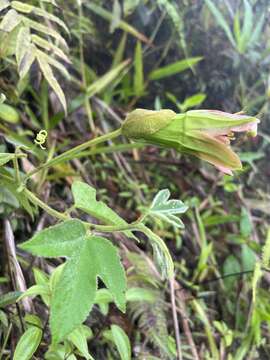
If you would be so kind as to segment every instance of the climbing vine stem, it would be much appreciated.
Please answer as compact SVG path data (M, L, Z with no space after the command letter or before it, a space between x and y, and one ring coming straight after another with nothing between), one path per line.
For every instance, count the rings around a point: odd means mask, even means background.
M139 217L137 220L132 223L125 225L103 225L95 224L87 222L82 222L91 230L95 230L103 232L114 232L138 230L139 231L141 223L142 223L144 217ZM25 187L21 190L25 193L24 194L28 199L30 201L35 205L41 208L45 211L50 215L58 219L63 221L72 219L72 218L68 213L68 211L65 213L60 212L52 208L45 203L40 199L32 192Z
M68 160L74 156L82 151L87 149L87 148L95 146L100 143L110 140L117 137L121 135L121 128L119 128L119 129L87 141L55 157L43 164L39 166L33 170L24 178L24 182L25 182L34 175L40 171L44 169L49 168L56 165L60 163Z

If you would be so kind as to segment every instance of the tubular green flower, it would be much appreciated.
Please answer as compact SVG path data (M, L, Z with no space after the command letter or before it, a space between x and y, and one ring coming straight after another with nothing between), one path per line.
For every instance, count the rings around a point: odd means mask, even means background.
M230 142L233 138L235 132L246 132L252 136L256 136L257 132L257 125L259 122L258 118L240 114L232 114L220 111L212 110L195 110L189 111L183 114L177 114L170 110L153 111L142 109L137 109L129 114L122 126L122 134L136 141L142 142L167 148L172 148L180 152L193 155L212 164L224 173L232 175L232 171L241 169L242 165L240 160L236 153L230 148Z

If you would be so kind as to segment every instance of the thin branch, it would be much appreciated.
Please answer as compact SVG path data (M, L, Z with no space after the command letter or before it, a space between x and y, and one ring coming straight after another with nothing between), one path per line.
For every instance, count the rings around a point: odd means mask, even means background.
M174 281L174 277L173 277L169 279L170 289L171 302L172 310L174 325L175 335L177 351L177 358L178 360L182 360L183 359L182 355L181 344L180 332L177 314L177 312L175 300L175 294Z

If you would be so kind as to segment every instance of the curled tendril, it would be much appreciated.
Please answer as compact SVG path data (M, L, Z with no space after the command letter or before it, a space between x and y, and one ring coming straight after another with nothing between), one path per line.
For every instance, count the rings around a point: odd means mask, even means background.
M39 145L41 149L45 149L47 148L42 145L46 142L46 139L48 135L48 134L46 130L41 130L36 136L36 140L35 138L34 142Z

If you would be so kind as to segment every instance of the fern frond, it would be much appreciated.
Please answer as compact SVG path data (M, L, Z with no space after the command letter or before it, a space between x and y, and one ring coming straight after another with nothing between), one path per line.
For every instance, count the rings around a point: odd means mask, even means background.
M62 59L66 62L69 63L71 63L70 59L69 59L61 49L52 43L35 34L34 33L31 37L33 43L43 49L48 51Z
M40 22L35 21L24 16L23 19L24 24L30 28L38 32L40 32L48 36L50 36L61 43L63 47L68 48L67 44L64 38L55 30L44 25L39 23Z
M5 15L1 22L0 26L0 30L1 30L8 33L14 30L21 22L23 18L16 10L12 9L10 9Z
M129 305L132 321L137 323L140 330L145 336L147 340L156 350L156 355L165 360L174 358L173 357L168 348L168 342L169 336L167 326L166 306L163 292L158 285L160 285L158 281L154 281L155 277L153 271L144 257L134 253L131 253L127 255L129 260L132 264L132 273L129 274L128 280L129 286L137 286L151 290L154 300L151 302L131 302Z
M1 50L2 56L12 55L16 55L17 66L20 78L25 77L30 70L31 66L36 60L43 75L56 94L66 113L67 107L65 97L62 89L54 75L51 66L63 73L65 77L70 78L65 66L57 60L53 58L54 55L66 62L71 63L63 50L59 48L59 43L64 49L68 49L67 43L57 29L53 28L51 24L48 26L40 23L40 18L58 25L69 34L69 30L65 23L55 15L48 12L43 7L39 7L18 1L11 1L5 0L0 3L0 11L7 10L0 24L0 29L5 35L2 41L5 45L9 43L11 39L16 39L16 45L14 49L6 49L1 46ZM46 1L56 6L55 0L44 0ZM34 35L32 31L39 33ZM36 16L38 21L34 20Z
M24 57L26 52L29 48L31 44L31 38L30 29L27 27L23 27L25 26L21 27L17 36L16 51L16 60L19 68L21 63L21 62Z
M56 68L67 78L69 78L69 74L65 67L58 61L56 60L52 57L43 52L43 51L36 49L36 56L37 58L42 57L43 59L43 61L45 61L50 65Z
M58 24L60 26L69 34L69 30L64 22L56 16L47 12L44 9L36 7L32 5L23 3L18 1L12 1L11 5L13 9L18 10L16 11L28 14L32 13L45 19L47 19Z
M169 334L168 334L166 314L165 311L165 302L161 291L157 293L156 301L152 304L144 305L144 310L141 315L138 319L138 326L145 335L148 340L155 348L157 352L158 356L165 360L168 359L172 359L172 355L167 347Z
M65 96L58 82L54 76L53 72L50 65L49 64L44 56L38 56L37 59L41 70L44 76L49 84L55 92L59 98L59 99L65 110L66 112L67 107L66 103Z

